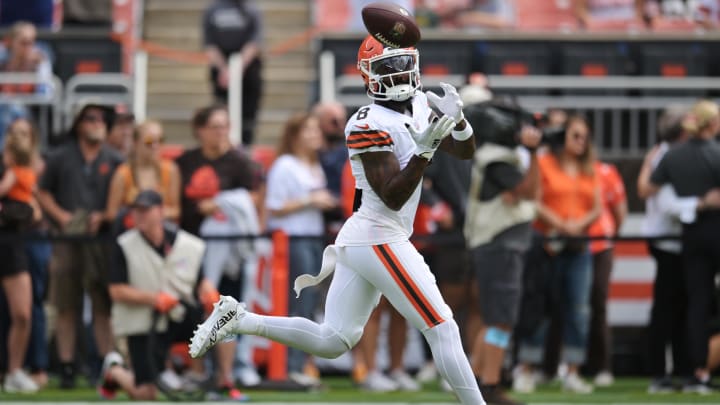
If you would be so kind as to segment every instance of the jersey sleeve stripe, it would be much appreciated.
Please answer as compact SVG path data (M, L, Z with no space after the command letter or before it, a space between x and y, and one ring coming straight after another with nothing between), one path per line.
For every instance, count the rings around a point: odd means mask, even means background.
M375 131L369 132L364 132L359 133L357 132L351 132L346 141L347 146L352 149L365 148L371 146L380 146L393 145L393 139L385 132L379 132Z

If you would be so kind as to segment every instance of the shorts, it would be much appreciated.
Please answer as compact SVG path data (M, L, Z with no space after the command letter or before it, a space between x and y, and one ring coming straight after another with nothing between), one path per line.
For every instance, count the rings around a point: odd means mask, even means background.
M110 315L111 303L108 287L108 271L110 252L109 244L84 242L78 243L59 242L54 244L50 261L50 301L58 311L74 310L79 311L82 307L84 291L88 294L91 300L94 313Z
M484 323L488 325L500 325L512 327L517 323L522 293L522 278L524 263L524 252L508 248L492 242L472 249L472 262L479 289L480 310Z
M169 322L167 331L156 335L154 345L149 334L127 336L127 348L131 367L133 371L135 380L135 387L144 384L154 384L158 376L165 368L165 363L171 346L175 343L183 342L188 344L196 325L202 321L202 310L198 308L188 308L185 318L179 323Z
M439 284L463 284L472 279L470 256L467 250L464 246L461 248L453 246L443 246L433 253L430 262L430 268L436 279Z
M29 264L27 254L23 243L10 242L6 244L0 244L0 264L0 278L12 276L29 271Z

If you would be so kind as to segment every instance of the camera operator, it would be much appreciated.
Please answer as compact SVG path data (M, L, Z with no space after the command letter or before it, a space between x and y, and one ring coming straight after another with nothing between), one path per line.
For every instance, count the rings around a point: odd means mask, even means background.
M522 286L522 273L524 266L524 255L530 245L532 232L531 223L535 216L535 199L539 185L539 173L536 152L542 138L541 132L535 127L522 123L520 118L521 112L517 107L496 100L467 107L466 118L477 128L483 128L481 143L474 156L471 181L464 230L479 288L480 310L485 326L476 336L472 351L472 365L483 395L488 403L507 404L519 404L505 394L499 383L504 354L510 342L511 333L518 318ZM518 151L518 145L522 145L530 152L529 167L525 170L522 159Z

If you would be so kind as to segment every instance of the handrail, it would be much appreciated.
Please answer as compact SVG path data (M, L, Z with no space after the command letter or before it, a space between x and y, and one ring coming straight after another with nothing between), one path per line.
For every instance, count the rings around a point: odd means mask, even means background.
M42 92L26 93L0 93L0 103L16 103L27 105L46 106L53 110L51 126L51 132L46 128L47 120L42 118L39 123L42 134L57 133L61 130L62 121L60 116L57 112L61 110L63 97L63 83L58 77L53 75L48 78L42 77L34 73L2 72L0 75L0 85L5 84L30 84L47 86L47 90ZM47 112L43 109L40 113L44 114ZM43 143L47 140L43 138Z
M92 73L90 74L79 74L72 77L66 83L65 93L62 114L64 121L64 129L68 128L73 118L73 108L79 104L90 103L102 105L113 106L117 104L125 104L131 107L134 101L134 89L133 78L127 74L119 73ZM94 86L99 87L103 87L116 88L121 91L114 92L112 91L99 91L95 90L87 91L81 89L85 86L90 87Z
M578 89L627 90L697 90L720 89L720 78L712 77L681 77L643 76L610 76L598 77L576 76L550 76L546 75L520 76L488 75L489 87L493 89Z

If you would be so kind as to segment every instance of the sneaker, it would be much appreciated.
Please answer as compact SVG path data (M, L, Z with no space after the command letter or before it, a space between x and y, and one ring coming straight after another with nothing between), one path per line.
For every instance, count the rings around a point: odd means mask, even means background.
M415 377L419 383L424 384L434 381L438 378L438 374L436 366L433 362L426 363L420 368Z
M608 387L614 384L614 377L612 373L606 370L600 372L595 376L594 381L594 385L600 387Z
M519 369L515 374L513 381L512 388L514 392L521 393L531 393L535 391L536 385L536 380L535 376L533 372L525 369Z
M111 378L108 371L115 365L121 366L124 364L122 356L118 352L112 351L107 354L104 358L100 375L98 390L99 395L103 398L109 400L114 399L117 393L118 385Z
M562 385L564 390L570 392L581 394L588 394L593 392L593 386L584 381L577 373L568 373L563 380Z
M689 393L708 394L713 393L716 389L711 383L709 378L704 381L699 379L695 376L693 376L684 384L683 389L683 393Z
M161 383L170 390L174 391L178 391L183 389L184 383L183 379L172 369L165 369L158 377Z
M292 381L302 386L307 387L316 387L321 385L321 381L319 378L299 372L288 372L288 378Z
M189 346L189 353L191 357L196 358L204 354L217 343L234 339L235 335L234 332L238 319L246 314L246 312L244 304L240 304L233 298L229 296L221 296L220 300L214 304L213 312L210 315L203 323L198 326L194 333Z
M410 375L403 370L395 370L390 373L389 377L398 385L399 390L404 391L409 391L411 392L420 391L421 387Z
M387 392L396 391L400 388L397 383L382 373L376 370L369 372L365 380L362 384L362 388L368 391L375 392Z
M673 393L678 391L678 387L674 384L670 376L665 376L653 379L647 390L648 394L658 394Z
M498 385L484 385L480 384L479 387L481 392L484 399L488 405L525 405L522 403L514 400L510 398L502 387Z
M227 400L241 402L245 402L249 400L249 397L236 387L232 385L227 384L219 387L218 392L221 396L217 399L218 401Z
M192 370L188 370L182 374L183 386L183 391L189 392L193 392L202 389L207 385L208 381L208 377L201 373L196 372Z
M3 386L4 391L7 393L20 393L27 394L39 392L39 387L23 369L18 369L10 373L5 375Z
M252 367L248 366L244 366L236 370L235 375L239 384L244 387L249 387L256 386L260 384L262 380L260 376L256 370Z
M445 392L449 393L453 393L454 391L452 387L446 379L442 378L440 379L440 383L439 385L441 389Z

